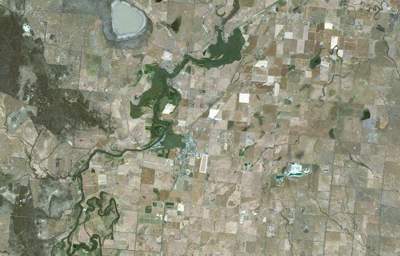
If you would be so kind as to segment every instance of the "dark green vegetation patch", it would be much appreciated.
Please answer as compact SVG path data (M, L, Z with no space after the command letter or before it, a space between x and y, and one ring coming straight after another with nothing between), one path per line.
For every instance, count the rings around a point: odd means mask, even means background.
M318 54L311 58L310 62L309 63L309 67L312 69L316 68L319 64L320 66L321 60L320 53L318 53Z
M240 7L240 1L238 0L234 0L232 9L228 15L224 17L223 16L222 22L222 26L224 25L239 11Z
M176 33L178 33L182 22L182 17L180 16L178 17L170 24L170 28Z
M155 64L151 65L146 65L144 68L144 74L147 76L151 83L151 88L143 93L140 98L138 105L131 104L130 114L132 118L138 118L144 113L143 109L147 107L153 109L153 116L151 126L147 128L151 131L151 140L160 142L163 148L168 149L182 146L182 137L173 133L172 128L172 121L160 119L164 107L169 103L176 106L179 104L181 97L179 92L173 87L168 85L168 80L166 80L172 76L164 69Z
M335 129L333 128L332 127L329 131L329 136L331 139L335 139L336 137L335 133Z
M239 28L234 29L231 35L229 36L227 41L224 41L223 36L223 30L217 27L217 42L209 46L206 51L209 53L209 57L198 59L196 59L190 56L188 57L192 62L194 64L198 66L203 67L208 69L222 66L228 64L230 64L241 59L241 50L245 43L245 40Z
M371 116L370 111L368 109L364 109L362 113L362 115L361 120L363 121L369 119Z
M58 65L48 65L44 57L44 46L41 39L34 39L30 37L23 36L22 25L24 22L23 18L14 14L0 16L0 35L8 40L0 40L0 52L1 56L0 71L0 91L13 97L23 100L29 104L37 107L38 111L36 116L32 116L32 119L35 124L44 126L54 134L58 135L65 130L71 130L83 127L93 127L97 126L108 132L110 128L105 126L99 113L89 108L89 103L84 97L82 93L77 90L69 90L58 88L59 77L68 74L67 67ZM21 66L31 67L32 71L36 77L36 82L22 85L18 84L18 80Z
M17 191L17 196L15 201L15 205L13 211L11 215L11 223L10 228L12 233L10 242L17 251L21 250L23 255L44 255L45 248L44 247L44 242L38 236L38 229L36 224L38 217L38 212L35 208L33 204L33 200L31 190L29 186L18 185Z
M232 63L241 59L241 50L245 42L240 29L236 28L226 42L223 38L223 29L217 28L218 35L216 44L210 45L206 51L209 53L209 57L197 59L189 55L185 55L182 61L175 66L174 70L170 73L166 70L162 68L157 64L145 65L144 72L151 84L151 88L142 94L137 105L131 103L130 110L130 114L132 118L140 118L144 113L146 108L150 108L153 112L152 123L148 128L151 133L151 144L160 144L156 146L158 150L166 150L165 154L170 149L184 146L181 135L174 134L172 127L173 122L169 120L162 120L161 115L164 108L168 103L178 106L181 99L181 95L174 87L169 84L169 81L178 75L190 61L195 65L209 69Z

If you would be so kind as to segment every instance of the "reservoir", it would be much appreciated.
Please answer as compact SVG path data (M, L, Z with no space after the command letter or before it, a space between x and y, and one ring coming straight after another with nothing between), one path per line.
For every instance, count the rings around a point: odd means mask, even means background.
M112 29L118 41L125 40L136 37L144 32L146 27L147 19L145 15L142 11L126 2L117 0L115 0L111 6L111 17Z

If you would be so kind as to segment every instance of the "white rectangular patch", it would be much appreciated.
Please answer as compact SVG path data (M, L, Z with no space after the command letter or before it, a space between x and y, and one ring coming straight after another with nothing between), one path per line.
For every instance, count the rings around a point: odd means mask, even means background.
M209 112L209 116L207 116L211 119L217 120L217 116L219 112L219 109L210 109Z
M184 210L185 208L183 203L178 203L177 208L178 211L180 212L184 212Z
M297 40L296 51L296 53L304 53L305 44L305 40Z
M259 62L258 60L254 66L254 67L261 68L265 68L265 70L268 66L268 61L266 60L259 60Z
M277 97L279 95L280 89L280 84L279 83L275 83L274 86L273 92L275 97Z
M293 32L285 32L284 35L284 39L293 39Z
M331 39L331 45L330 49L332 49L336 46L338 45L338 39L340 39L336 36L332 36Z
M324 29L328 30L332 30L333 28L333 24L328 22L325 22L324 25Z
M169 114L173 112L175 108L175 105L168 103L167 104L164 108L162 112L162 114L168 115Z
M285 26L278 24L275 26L275 33L274 37L276 38L279 34L283 28Z
M104 174L99 174L98 177L98 184L101 185L106 185L107 183L107 176Z
M208 161L208 154L202 154L200 162L199 171L201 173L205 174L207 173Z
M239 96L239 103L244 103L248 104L250 101L250 94L248 93L240 93Z
M168 51L164 51L162 56L162 60L166 61L170 61L172 60L173 54Z

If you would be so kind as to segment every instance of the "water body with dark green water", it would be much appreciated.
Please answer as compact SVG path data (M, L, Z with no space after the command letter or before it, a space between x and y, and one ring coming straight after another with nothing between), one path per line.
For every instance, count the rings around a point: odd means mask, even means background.
M130 113L132 118L140 118L144 113L144 108L152 108L153 114L151 126L147 128L151 131L151 139L162 138L160 148L166 150L179 147L183 147L182 136L175 134L172 129L173 122L168 120L161 120L161 115L164 108L168 103L177 106L181 100L181 96L179 92L169 84L169 80L175 78L184 68L190 62L197 66L208 69L219 67L241 60L241 50L245 44L245 40L239 28L234 29L227 39L228 40L224 40L222 28L217 27L217 42L209 46L206 51L209 56L198 59L190 55L185 55L180 63L176 65L174 69L171 73L157 64L149 64L144 67L144 72L151 84L151 88L143 93L140 97L138 105L131 104L131 108Z
M174 87L170 85L170 80L176 77L185 67L190 62L197 66L208 69L219 67L238 61L242 58L241 51L245 43L245 40L239 28L234 29L225 41L223 34L223 28L217 27L217 42L210 45L207 49L208 57L205 57L197 59L190 55L185 55L180 63L177 64L171 73L157 64L153 64L145 65L143 70L139 75L139 79L144 76L150 81L151 87L141 95L137 105L131 104L130 114L132 118L140 118L144 113L146 108L151 108L153 113L151 124L148 128L151 133L151 139L147 144L141 147L119 151L108 152L101 149L97 149L92 152L86 161L82 163L73 177L77 184L81 193L81 199L75 205L75 210L76 219L71 231L53 248L52 255L102 255L102 242L107 238L112 238L113 229L119 218L116 201L112 198L106 196L104 192L100 192L100 198L95 197L86 200L83 190L83 179L82 174L89 169L90 161L98 154L103 154L112 157L120 158L127 152L138 152L156 148L157 150L161 150L163 154L174 148L180 148L184 147L183 136L173 133L173 121L169 120L162 120L161 115L164 108L168 103L178 106L181 99L181 95ZM109 229L110 232L97 233L90 236L88 243L74 243L73 238L81 225L87 222L92 218L94 214L98 214ZM86 203L87 209L83 208Z

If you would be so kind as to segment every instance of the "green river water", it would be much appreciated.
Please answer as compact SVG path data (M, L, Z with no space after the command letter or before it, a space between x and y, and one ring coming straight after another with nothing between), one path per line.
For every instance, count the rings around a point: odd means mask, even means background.
M153 112L152 123L148 128L151 132L151 139L162 138L160 142L160 149L165 150L183 146L182 137L174 133L172 129L173 121L161 120L161 112L168 103L178 106L181 99L181 95L169 82L179 74L185 67L190 62L196 66L208 69L220 67L224 65L230 64L241 59L241 50L244 46L245 40L239 28L234 29L230 36L225 40L223 36L223 30L217 27L217 42L209 46L206 51L210 56L198 59L186 54L178 65L177 64L171 73L164 69L157 64L153 64L145 65L143 74L151 82L151 88L142 94L137 105L131 104L130 114L132 118L138 118L142 116L145 108L151 108Z
M101 154L116 158L121 157L127 152L136 152L153 149L160 151L164 156L170 149L184 147L183 136L174 133L173 128L173 121L169 120L162 120L161 115L162 111L168 103L178 106L181 100L181 95L171 84L172 80L190 63L196 66L208 69L220 67L238 61L242 58L241 51L245 43L245 40L240 29L236 27L226 40L224 37L223 27L216 27L217 36L217 40L215 44L211 44L207 49L208 57L196 58L190 55L185 55L181 61L176 65L172 72L169 72L156 63L144 66L142 73L139 74L139 79L144 78L149 80L151 87L140 96L139 103L135 105L131 103L130 110L130 114L132 118L139 118L144 114L146 108L150 108L152 112L151 124L148 128L151 134L151 140L145 145L138 148L110 152L100 149L96 149L91 153L86 161L82 163L73 177L77 184L81 193L81 199L76 203L74 211L76 218L72 228L68 235L53 247L52 255L102 255L102 244L106 238L112 238L114 227L120 217L115 199L106 193L101 192L99 197L86 198L83 191L83 181L82 174L89 169L90 163L94 156ZM74 241L80 226L90 222L95 218L99 218L103 224L96 233L91 235L87 243L75 243ZM235 0L236 8L239 8L237 0Z

